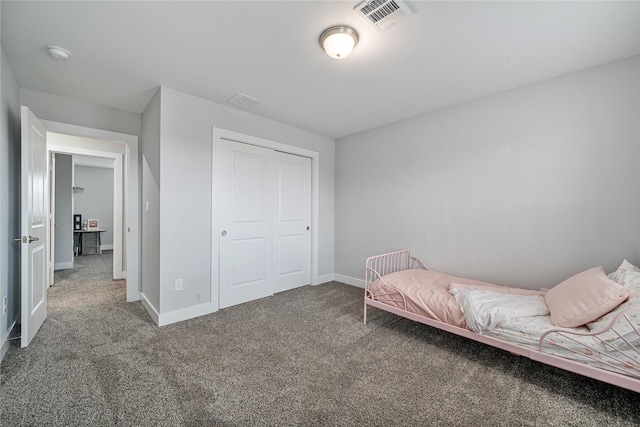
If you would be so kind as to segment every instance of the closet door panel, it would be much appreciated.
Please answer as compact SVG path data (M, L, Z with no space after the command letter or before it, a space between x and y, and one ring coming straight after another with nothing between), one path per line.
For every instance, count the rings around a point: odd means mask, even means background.
M272 247L274 214L275 205L273 201L275 196L272 183L275 181L273 151L268 149L221 139L215 147L216 195L219 201L220 222L219 226L220 240L219 261L220 309L271 295L273 291L273 251Z
M277 167L277 208L275 230L275 248L274 252L276 256L275 264L276 272L274 292L279 292L310 284L310 240L311 202L311 159L286 153L275 152Z

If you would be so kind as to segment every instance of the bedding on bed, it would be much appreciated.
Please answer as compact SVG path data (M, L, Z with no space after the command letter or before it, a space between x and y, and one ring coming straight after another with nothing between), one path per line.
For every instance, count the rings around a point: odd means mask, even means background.
M615 309L604 315L598 319L585 325L592 331L598 331L606 327L622 312L634 306L640 306L640 268L636 267L625 260L615 272L608 275L609 279L616 281L619 284L630 290L630 294L628 300L620 305ZM625 321L618 324L616 329L624 339L630 340L635 345L640 345L640 337L636 331L640 329L640 311L635 311L628 315L629 322ZM618 346L623 344L624 340L614 331L606 331L602 337L605 341Z
M494 291L464 288L453 284L450 290L461 307L468 328L476 332L482 333L495 328L502 323L517 318L549 315L549 310L542 295L524 295L499 293Z
M431 301L429 318L450 316L453 309L458 308L462 314L465 326L470 330L538 351L541 335L552 329L559 329L553 323L542 292L518 289L483 283L460 284L455 282L458 278L426 270L404 270L405 275L393 273L384 277L386 282L400 287L405 295L410 310L423 310L422 305L427 298ZM610 347L595 337L574 335L569 337L554 333L543 347L546 353L581 362L599 368L628 375L628 369L640 366L640 354L630 352L630 358L626 358L621 362L618 354ZM609 343L622 348L626 346L622 339L611 330L604 337L610 339ZM585 325L563 329L567 331L582 333L589 333L590 329ZM638 341L638 335L630 331L623 330L627 338L631 337ZM640 285L640 271L636 282ZM601 321L612 321L613 317ZM444 308L443 301L448 305Z
M452 276L422 268L396 271L380 277L374 266L383 265L383 271L394 271L399 256L412 258L407 250L372 257L367 260L367 275L365 301L365 323L368 299L424 317L466 329L533 351L520 353L548 364L640 392L639 386L617 377L603 376L598 370L612 371L640 380L640 269L625 260L616 271L606 276L600 267L588 270L564 281L549 301L548 292L520 289ZM573 360L598 369L594 372L569 365L561 359ZM576 323L575 327L558 327L558 317L560 322ZM612 329L605 331L619 315L621 316ZM546 358L545 353L563 358ZM451 331L469 337L468 333ZM425 265L419 261L411 265ZM396 310L388 310L402 316ZM487 342L485 338L477 341ZM564 301L573 302L567 305Z
M632 351L625 351L626 357L621 358L619 354L596 338L592 336L571 335L570 338L559 334L552 334L544 346L544 352L587 364L591 366L624 374L630 374L625 369L637 369L640 364L640 355ZM559 329L551 322L551 316L546 316L537 316L513 318L502 322L494 328L484 331L484 335L515 343L538 351L541 336L551 329ZM569 331L586 333L590 332L586 325L574 328L563 328Z
M463 311L450 290L453 284L459 289L479 290L492 291L496 293L515 295L544 295L544 292L503 286L477 280L462 278L424 269L409 269L388 274L372 283L368 289L374 299L384 302L392 306L439 321L467 329L467 324Z

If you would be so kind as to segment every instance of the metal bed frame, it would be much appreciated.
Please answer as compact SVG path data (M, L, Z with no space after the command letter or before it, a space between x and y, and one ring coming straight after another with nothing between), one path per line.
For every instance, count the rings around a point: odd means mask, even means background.
M403 250L370 257L366 261L364 308L364 321L366 325L368 305L412 320L526 357L539 362L640 393L640 366L629 354L640 355L640 349L636 343L640 342L640 332L629 318L631 312L640 311L640 306L630 308L622 312L604 329L589 333L560 328L551 329L542 335L537 350L481 334L432 319L406 310L406 300L402 292L384 281L384 276L394 272L409 269L428 269L420 259L412 256L410 250ZM545 352L545 350L554 345L594 360L589 354L597 353L606 359L597 361L613 367L614 363L625 367L615 366L617 370L622 370L624 374L617 373L558 356ZM587 346L571 337L576 336L593 336L608 348L606 353L599 349ZM638 336L630 340L622 336L615 327L627 321ZM561 335L583 347L581 351L561 346L552 338L557 335ZM625 344L617 346L610 344L598 336L612 330ZM385 288L390 290L389 294L378 294L376 299L369 290L372 283L379 279ZM397 308L387 303L394 302L405 308Z

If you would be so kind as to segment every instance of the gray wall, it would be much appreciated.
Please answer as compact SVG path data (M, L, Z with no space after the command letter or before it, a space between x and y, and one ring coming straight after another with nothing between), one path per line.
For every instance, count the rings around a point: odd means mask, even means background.
M141 265L142 279L141 290L142 296L158 311L160 307L160 177L160 148L161 112L161 91L158 90L143 113L141 145L142 175L142 183L141 202L143 207L141 215L142 219L142 261ZM149 204L149 210L145 209L145 204Z
M602 265L610 272L625 258L638 264L640 252L640 133L640 57L635 57L507 92L344 138L336 141L336 273L362 279L365 257L394 249L410 248L433 269L509 285L531 288L550 287L571 275L592 266Z
M334 269L333 239L334 233L334 189L335 141L329 138L170 89L162 86L160 106L161 123L154 123L155 127L160 126L160 135L146 136L147 118L157 122L157 103L152 102L143 116L143 157L147 160L145 180L152 176L155 180L152 186L143 188L143 202L150 200L150 213L142 213L145 220L159 215L160 252L158 259L145 259L145 268L158 269L160 297L158 310L161 314L190 308L211 301L211 285L212 159L212 127L217 127L320 152L319 275L332 274ZM178 278L184 278L184 291L174 293L174 280ZM190 224L198 226L192 233L185 232L185 218ZM144 245L153 236L143 234ZM159 207L159 213L152 212Z
M55 206L54 269L64 269L73 267L73 214L72 210L73 198L73 167L72 156L63 154L55 154Z
M28 89L19 88L20 104L28 106L39 119L53 121L87 127L140 136L141 128L141 114L126 112L78 100Z
M6 350L8 342L6 339L11 331L12 326L19 320L20 310L20 243L13 243L13 238L20 236L20 119L18 87L9 63L4 53L0 47L0 72L1 76L0 93L1 102L0 109L0 243L0 299L0 360ZM6 314L2 312L2 300L5 296L8 301L8 309Z
M109 168L81 166L75 164L74 173L74 186L78 186L84 188L84 192L80 193L74 193L74 214L78 214L82 215L82 220L93 219L99 219L99 227L107 230L101 236L101 245L113 245L114 181L114 170Z

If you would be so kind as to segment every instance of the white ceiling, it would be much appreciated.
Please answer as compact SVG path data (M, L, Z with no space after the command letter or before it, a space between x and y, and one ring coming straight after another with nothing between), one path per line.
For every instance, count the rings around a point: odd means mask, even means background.
M222 104L238 91L263 101L249 111L256 114L336 138L539 81L640 54L640 2L499 2L407 1L416 14L388 31L379 33L352 10L358 1L217 1L109 2L81 1L57 2L1 1L1 42L20 87L71 97L135 113L142 112L160 84ZM336 24L352 25L360 33L360 42L349 58L332 60L319 47L318 38L323 29ZM48 56L45 47L50 43L71 50L73 57L64 63Z

